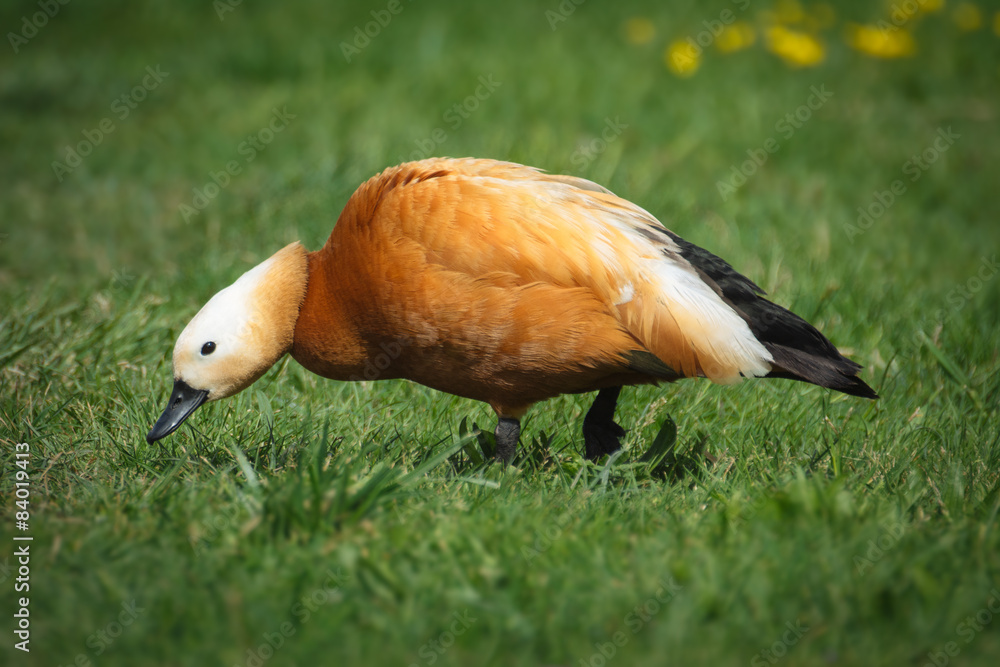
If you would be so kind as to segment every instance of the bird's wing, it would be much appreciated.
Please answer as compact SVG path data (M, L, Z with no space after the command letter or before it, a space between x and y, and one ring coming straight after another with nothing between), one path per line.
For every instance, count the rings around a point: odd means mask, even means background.
M353 217L358 221L366 219L393 237L418 243L428 263L473 276L510 274L517 285L538 283L560 287L589 289L614 314L621 327L681 377L704 376L718 382L735 382L742 376L764 376L771 370L772 356L751 331L746 321L682 254L681 240L665 230L650 213L585 179L551 175L521 165L484 160L435 159L402 165L386 171L364 186L370 214Z

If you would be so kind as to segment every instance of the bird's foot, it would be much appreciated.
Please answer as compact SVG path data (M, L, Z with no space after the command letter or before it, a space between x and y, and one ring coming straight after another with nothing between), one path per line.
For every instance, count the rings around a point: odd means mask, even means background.
M585 421L583 429L585 444L585 456L588 460L597 461L602 455L610 455L621 449L621 438L625 436L626 432L623 428L613 421L601 423L594 423Z
M501 461L505 465L510 464L516 454L520 431L520 424L517 419L509 418L500 418L495 431L496 445L496 458Z

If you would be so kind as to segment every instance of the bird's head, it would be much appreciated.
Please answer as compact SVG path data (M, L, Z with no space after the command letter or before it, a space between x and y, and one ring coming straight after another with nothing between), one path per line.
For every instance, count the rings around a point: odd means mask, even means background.
M166 409L145 438L151 443L172 433L203 403L234 395L254 383L291 348L299 310L305 294L308 272L307 254L302 245L295 241L244 274L235 282L213 296L194 317L180 334L173 351L173 390Z

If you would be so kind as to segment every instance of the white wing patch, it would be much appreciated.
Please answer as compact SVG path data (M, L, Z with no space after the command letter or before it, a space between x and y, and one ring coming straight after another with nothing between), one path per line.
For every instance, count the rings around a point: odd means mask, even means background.
M695 351L706 376L715 382L728 383L738 382L742 376L764 376L771 371L772 355L754 335L746 321L716 293L680 255L680 250L670 237L660 231L663 227L654 216L640 207L612 194L586 192L561 183L561 191L556 197L575 204L575 221L595 226L593 240L602 258L606 255L610 236L619 236L619 243L613 243L614 257L608 260L609 274L625 277L620 269L627 266L626 273L638 278L638 286L624 279L613 305L618 306L630 303L638 293L654 294L661 313L669 314ZM587 215L578 215L582 205ZM651 340L646 344L655 347Z
M690 269L669 258L665 258L651 267L659 281L662 303L686 333L703 364L703 369L707 377L719 383L739 382L740 376L765 376L771 369L772 355L753 334L746 321L718 296L715 291Z
M635 289L632 283L627 283L621 290L618 297L614 303L615 306L623 305L631 302L635 294Z

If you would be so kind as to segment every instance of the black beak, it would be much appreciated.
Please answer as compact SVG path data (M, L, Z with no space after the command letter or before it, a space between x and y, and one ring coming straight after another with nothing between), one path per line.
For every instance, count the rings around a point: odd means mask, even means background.
M146 436L147 443L151 444L157 440L165 437L174 431L201 405L208 399L208 390L195 390L181 379L175 379L168 405L156 423Z

